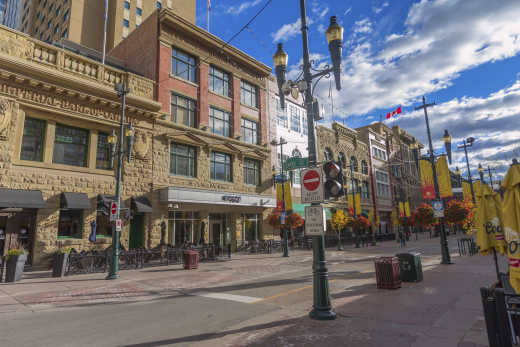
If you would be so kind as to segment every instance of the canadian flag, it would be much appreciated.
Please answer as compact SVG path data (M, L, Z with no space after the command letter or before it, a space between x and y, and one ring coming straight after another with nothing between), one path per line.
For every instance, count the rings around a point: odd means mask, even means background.
M391 112L387 113L386 118L386 119L390 119L393 116L397 114L401 114L402 112L401 104L397 109Z

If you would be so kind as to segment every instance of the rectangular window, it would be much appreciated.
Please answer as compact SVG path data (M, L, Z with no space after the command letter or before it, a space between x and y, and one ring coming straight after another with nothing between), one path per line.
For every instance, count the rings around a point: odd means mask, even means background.
M20 159L22 160L39 161L43 161L43 149L45 137L45 131L46 125L45 121L37 119L31 118L26 118L24 124L24 128L23 133L21 150Z
M96 168L98 169L111 170L110 155L111 157L110 149L110 145L108 142L108 134L104 133L98 133L98 137L96 157Z
M123 26L127 28L129 27L129 21L126 19L124 19L123 22Z
M56 127L54 148L53 159L53 163L85 167L87 166L88 145L89 133L87 130L57 124Z
M241 103L245 105L257 108L257 87L254 85L242 80L241 83Z
M209 118L211 133L224 136L229 137L231 128L230 117L231 117L230 113L211 107L210 108L210 120Z
M67 21L69 19L69 15L70 15L69 9L68 8L64 14L64 21Z
M180 124L191 127L197 127L196 106L196 101L175 94L171 94L171 116L172 122Z
M97 212L96 225L96 237L112 237L112 223L110 220L109 216L100 211Z
M248 158L244 159L244 184L259 186L260 184L260 164L259 160L247 159Z
M60 210L58 229L58 238L75 238L82 239L83 219L83 210Z
M59 15L61 11L61 6L57 8L56 13L56 17L59 16Z
M196 68L195 57L175 48L172 48L172 69L171 73L176 76L195 83L196 81Z
M210 90L218 94L223 95L229 97L230 95L230 84L229 82L230 78L229 73L226 72L214 67L215 66L210 66L210 75L209 86Z
M250 144L258 144L258 125L256 122L243 118L242 119L242 133L243 141Z
M308 127L307 118L306 114L302 111L302 131L304 135L307 135L308 133Z
M364 181L362 182L361 191L361 197L364 198L369 198L369 189L368 182Z
M68 36L68 29L65 29L62 34L62 38L67 38Z
M388 173L381 171L377 170L375 171L376 177L376 192L377 196L386 198L390 198L390 192L389 177Z
M223 153L217 152L211 152L211 179L214 180L229 182L232 182L232 164L231 155Z
M280 101L281 100L277 99L277 120L278 125L283 127L286 128L288 127L288 119L286 109L282 109L281 106Z
M298 132L302 131L301 130L300 123L300 117L298 108L292 105L290 106L291 122L291 130Z
M244 220L243 229L243 237L245 241L257 241L259 236L259 225L261 218L256 214L246 214L244 215L243 216Z
M196 149L194 147L176 143L171 143L170 152L170 174L174 175L178 175L190 177L196 177Z
M162 6L161 2L158 1L157 4L157 8L160 9L162 8Z

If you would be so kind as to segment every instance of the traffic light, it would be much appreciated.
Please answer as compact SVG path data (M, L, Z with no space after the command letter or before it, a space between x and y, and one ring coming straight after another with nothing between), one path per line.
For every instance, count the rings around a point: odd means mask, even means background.
M325 176L325 182L324 187L325 195L325 199L336 198L344 195L344 189L343 185L344 183L344 179L340 163L333 161L329 161L324 164L323 169Z

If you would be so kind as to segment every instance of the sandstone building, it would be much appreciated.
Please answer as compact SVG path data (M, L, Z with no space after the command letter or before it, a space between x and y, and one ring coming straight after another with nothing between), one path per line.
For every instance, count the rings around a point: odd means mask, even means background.
M158 229L162 220L167 220L168 229L167 243L178 246L186 241L195 243L208 242L223 245L231 241L234 247L246 241L272 237L272 231L265 221L270 209L275 206L272 189L271 150L268 140L268 121L266 99L266 85L271 69L173 12L164 9L155 12L114 49L110 52L110 56L126 62L127 68L155 80L154 98L162 104L161 116L155 123L153 146L154 165L152 182L154 194L152 199L155 236L159 242Z
M48 263L50 255L59 247L70 246L78 250L95 248L104 249L111 244L111 226L108 220L107 203L115 191L115 171L110 165L110 153L107 139L112 130L118 131L120 120L120 100L114 90L115 83L126 82L132 91L127 97L126 119L131 122L135 130L135 142L129 163L124 162L122 198L124 202L122 245L127 248L132 244L152 245L152 222L149 202L152 196L153 142L154 123L162 106L154 98L154 85L152 80L108 66L34 39L25 34L2 27L0 33L0 253L4 254L9 248L24 247L29 251L29 262L36 266ZM95 243L88 242L94 220L96 224L97 239Z

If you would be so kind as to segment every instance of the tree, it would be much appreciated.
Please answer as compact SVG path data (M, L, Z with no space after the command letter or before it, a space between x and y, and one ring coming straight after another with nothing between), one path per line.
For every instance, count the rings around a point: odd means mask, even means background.
M340 209L338 209L331 217L330 221L332 229L336 231L337 232L338 240L338 247L337 245L338 250L342 250L341 235L341 230L346 226L349 221L349 217Z

